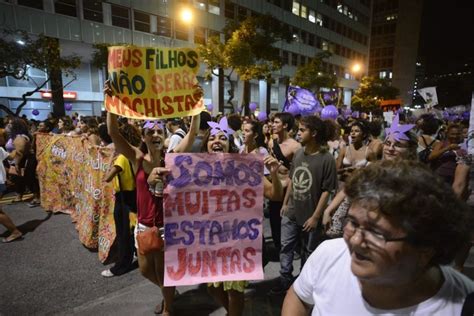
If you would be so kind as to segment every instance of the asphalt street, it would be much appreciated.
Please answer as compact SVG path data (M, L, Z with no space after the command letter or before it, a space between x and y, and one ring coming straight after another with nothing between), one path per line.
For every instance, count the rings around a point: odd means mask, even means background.
M6 244L0 242L0 315L69 315L73 314L86 315L153 315L154 307L162 300L159 289L141 276L138 269L120 277L102 278L99 273L106 268L98 259L98 254L86 248L79 242L77 232L69 215L47 213L39 207L29 208L25 202L16 204L2 206L25 236L22 240ZM246 294L245 315L279 315L283 297L269 297L267 294L273 284L272 280L278 276L279 265L275 254L270 253L274 260L265 267L265 281L252 282ZM205 287L201 286L177 288L180 293L174 305L178 315L225 315L223 309L218 307L207 294ZM0 225L0 237L7 236L5 228Z

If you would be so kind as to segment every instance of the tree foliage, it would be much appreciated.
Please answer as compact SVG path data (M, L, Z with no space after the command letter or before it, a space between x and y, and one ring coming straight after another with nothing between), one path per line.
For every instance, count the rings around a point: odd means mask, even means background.
M268 14L248 17L240 23L232 20L227 23L224 32L227 39L223 44L218 37L211 38L206 45L199 45L198 48L203 61L207 66L207 75L218 75L213 71L217 68L227 69L224 75L231 85L231 90L228 91L233 99L233 86L229 76L235 71L238 75L239 79L247 83L244 87L244 104L247 114L248 110L248 100L245 101L250 95L248 90L248 81L255 79L270 79L272 72L280 69L282 65L279 50L273 45L280 41L285 41L290 42L292 38L291 34L286 27L272 16Z
M351 100L352 106L355 109L363 111L375 111L380 109L380 102L383 100L395 99L399 94L399 90L396 88L391 86L389 80L380 78L370 77L367 76L362 78L359 86Z
M328 88L330 89L338 87L338 79L334 74L328 73L324 70L323 64L324 60L332 56L330 52L325 51L316 54L307 64L298 66L296 72L294 76L291 80L291 84L310 90L316 93L318 93L321 88Z
M26 32L5 32L5 36L0 39L0 78L8 77L10 76L18 80L26 80L34 84L36 88L22 95L22 101L14 113L9 108L0 103L0 108L11 115L18 116L28 100L27 98L45 87L52 79L48 74L55 73L62 73L72 78L68 85L76 78L73 70L80 65L80 58L77 56L58 57L57 50L59 50L57 39L51 38L41 34L32 39ZM27 73L30 67L43 71L48 75L46 80L42 82L38 82Z

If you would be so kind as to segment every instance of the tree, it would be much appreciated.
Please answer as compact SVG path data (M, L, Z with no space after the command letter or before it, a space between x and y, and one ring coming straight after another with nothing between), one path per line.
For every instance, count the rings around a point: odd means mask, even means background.
M380 102L383 100L395 99L399 94L399 90L396 88L391 86L389 80L379 78L371 77L367 77L367 76L362 78L359 86L351 100L352 106L355 110L370 112L370 111L374 112L380 109Z
M239 78L244 84L244 90L242 103L245 115L249 115L250 87L250 80L255 79L260 79L271 80L271 73L281 68L282 64L279 54L279 49L274 46L278 41L285 41L290 42L292 38L291 34L286 27L272 16L268 14L248 17L240 23L232 21L227 24L225 30L227 40L224 45L218 39L210 40L208 44L198 46L201 54L210 71L217 68L227 69L231 72L226 75L228 80L230 80L230 74L234 71L238 74ZM230 95L233 96L233 90Z
M331 52L325 51L316 54L307 64L298 66L294 76L291 80L291 84L313 91L318 97L323 105L324 103L324 99L321 94L321 88L333 89L338 88L338 80L336 75L326 72L324 66L324 60L332 56ZM338 104L340 103L342 94L338 93Z
M4 37L0 38L0 78L11 76L18 80L25 80L33 83L36 88L23 94L22 101L17 108L15 112L11 111L7 106L0 104L0 109L13 116L19 116L23 107L27 104L28 98L35 93L40 91L50 82L52 88L53 114L56 116L61 116L65 113L64 109L63 88L76 79L73 69L77 68L80 64L80 58L76 56L61 57L60 52L58 39L48 37L41 34L34 39L28 36L26 32L6 32ZM47 79L41 83L28 75L28 68L34 68L38 70L43 71L47 74ZM63 86L62 79L63 72L67 76L72 78L67 84Z
M294 76L291 80L292 85L297 85L301 87L315 92L319 92L321 88L328 88L330 89L338 87L337 77L333 74L328 73L324 70L323 63L325 59L329 58L332 54L326 51L318 53L307 64L298 66Z

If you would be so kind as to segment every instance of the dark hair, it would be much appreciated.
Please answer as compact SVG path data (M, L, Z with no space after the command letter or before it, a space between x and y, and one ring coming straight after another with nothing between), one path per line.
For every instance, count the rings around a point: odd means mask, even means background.
M381 122L373 121L371 122L369 122L368 125L369 132L371 136L376 137L380 136L381 130L382 132L382 127L380 123Z
M433 116L428 114L423 114L425 115L420 116L421 121L420 128L422 130L423 134L432 135L436 133L438 129L440 124L439 120L434 117Z
M266 148L265 139L265 135L263 134L263 130L262 125L260 122L256 121L249 121L246 123L251 125L251 129L253 134L256 135L255 141L256 141L257 148L262 147Z
M84 123L87 127L87 133L92 134L98 135L98 124L96 119L97 118L88 116L86 117L81 117L80 121Z
M321 120L319 117L313 115L301 117L300 124L305 126L312 132L316 132L315 140L317 144L321 145L325 145L328 141L334 139L336 133L335 129L335 125L327 121Z
M39 123L43 123L45 126L48 132L52 131L54 127L51 123L51 121L49 120L45 120Z
M10 136L11 138L15 139L16 136L21 135L27 135L31 140L31 137L29 133L29 129L27 123L23 119L16 117L15 117L11 119L11 123Z
M72 119L68 116L64 116L59 119L63 122L63 127L61 130L61 132L68 132L74 130L74 127ZM59 120L58 121L59 123Z
M200 124L199 129L202 130L208 130L209 128L208 122L213 120L212 119L211 115L208 112L204 111L203 110L200 114Z
M100 124L98 128L98 130L99 136L102 141L107 144L111 144L113 142L111 138L108 133L107 125L105 124Z
M141 142L141 137L139 129L135 126L127 123L128 124L123 124L119 129L120 134L127 140L127 142L134 146L139 146Z
M288 132L292 129L295 124L295 120L293 116L289 113L285 112L279 112L274 115L274 119L278 118L283 124L287 124L287 130Z
M434 265L443 264L449 264L454 258L459 248L469 240L469 227L470 221L467 217L469 210L466 204L457 198L450 186L425 166L414 161L404 160L400 161L381 161L373 163L356 171L346 184L345 191L351 202L372 205L382 213L397 220L408 235L408 242L417 247L426 247L434 249L434 254L430 264Z
M235 131L237 131L241 129L242 124L242 120L239 114L236 113L232 113L234 114L230 114L227 118L228 122L229 127Z
M366 122L365 122L361 120L354 120L350 125L350 130L352 130L352 127L356 126L360 128L360 129L362 133L364 141L365 140L368 138L369 134L369 129Z
M205 134L202 141L201 148L201 152L208 152L207 145L209 140L210 134L210 130L208 130ZM230 134L228 139L229 145L229 153L238 153L239 151L234 142L234 137L231 135Z

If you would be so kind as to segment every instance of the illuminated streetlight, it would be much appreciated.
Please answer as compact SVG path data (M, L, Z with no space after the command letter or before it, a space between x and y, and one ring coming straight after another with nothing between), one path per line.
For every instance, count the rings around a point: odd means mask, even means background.
M192 11L188 8L183 8L180 15L181 21L185 22L186 23L191 23L193 19L193 15Z
M357 73L361 71L362 67L359 63L357 63L352 66L352 71L353 73Z

